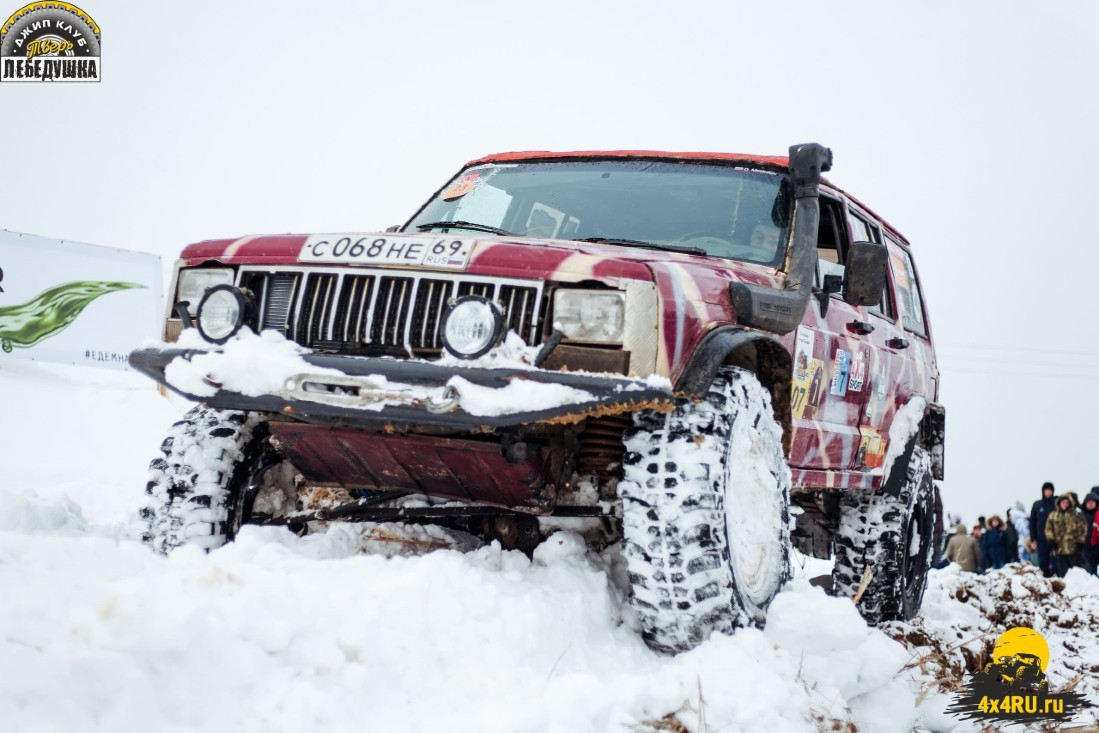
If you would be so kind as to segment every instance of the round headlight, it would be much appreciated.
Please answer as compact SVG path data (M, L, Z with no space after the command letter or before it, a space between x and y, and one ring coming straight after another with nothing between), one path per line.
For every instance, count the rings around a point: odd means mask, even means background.
M449 305L443 315L442 330L444 347L453 355L459 358L470 359L482 356L499 343L504 331L504 320L502 312L496 304L481 296L468 295L459 298Z
M223 344L237 333L245 320L248 302L244 294L239 289L225 284L208 289L200 302L197 311L198 329L203 338L215 344Z

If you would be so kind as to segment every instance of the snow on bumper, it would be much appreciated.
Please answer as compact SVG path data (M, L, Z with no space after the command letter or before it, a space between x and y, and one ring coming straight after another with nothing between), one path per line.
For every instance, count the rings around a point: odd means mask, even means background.
M539 422L572 423L591 416L670 408L675 396L668 381L518 368L486 368L390 359L301 353L272 355L267 360L252 352L245 360L239 353L173 348L146 348L131 353L130 362L134 368L184 396L218 408L281 413L307 421L373 428L398 429L433 426L476 432Z

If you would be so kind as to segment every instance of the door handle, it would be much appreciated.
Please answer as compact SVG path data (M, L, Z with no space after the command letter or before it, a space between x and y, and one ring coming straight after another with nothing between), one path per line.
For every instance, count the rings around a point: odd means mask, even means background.
M852 331L859 334L868 334L874 331L874 326L867 322L855 320L848 324L848 328Z
M899 349L904 349L909 346L909 342L907 339L899 337L889 339L886 343L890 348Z

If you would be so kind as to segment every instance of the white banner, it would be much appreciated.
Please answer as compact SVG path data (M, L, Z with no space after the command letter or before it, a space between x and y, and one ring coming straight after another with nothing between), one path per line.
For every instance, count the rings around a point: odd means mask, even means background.
M0 359L28 359L78 365L128 368L127 358L130 351L141 346L149 338L160 338L163 326L164 304L160 256L0 230Z

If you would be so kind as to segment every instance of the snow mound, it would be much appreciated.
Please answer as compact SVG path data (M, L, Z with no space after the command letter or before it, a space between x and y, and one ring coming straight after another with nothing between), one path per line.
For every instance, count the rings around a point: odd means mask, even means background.
M0 490L0 531L58 533L78 533L86 531L88 526L80 507L66 495L47 497L40 496L34 490Z
M1072 569L1065 579L1047 578L1034 565L1014 564L980 575L961 571L956 564L933 573L920 618L912 622L885 625L882 630L910 648L910 659L904 667L918 674L913 678L921 700L949 700L949 696L960 689L966 677L988 663L998 636L1013 627L1032 627L1044 637L1050 648L1050 662L1046 671L1051 693L1074 689L1094 703L1099 702L1099 579L1079 569ZM1074 723L1099 723L1099 709L1086 710Z
M716 636L689 653L667 658L644 647L626 599L626 569L614 547L597 556L571 531L551 535L530 558L443 528L315 523L303 538L275 527L245 527L235 542L208 554L188 547L165 558L152 553L128 531L104 535L102 526L132 527L144 496L144 471L169 426L182 412L151 389L82 378L84 370L48 371L4 369L0 395L20 422L7 432L6 483L0 494L0 586L8 590L0 607L0 715L4 730L129 731L536 731L870 731L977 730L944 713L961 676L979 666L999 633L1011 625L1032 625L1051 645L1050 687L1071 687L1099 701L1099 581L1074 570L1065 580L1047 580L1031 568L1013 566L981 577L954 568L932 573L923 616L915 622L868 629L848 600L828 596L807 579L828 569L821 561L799 559L797 577L777 596L763 628Z

